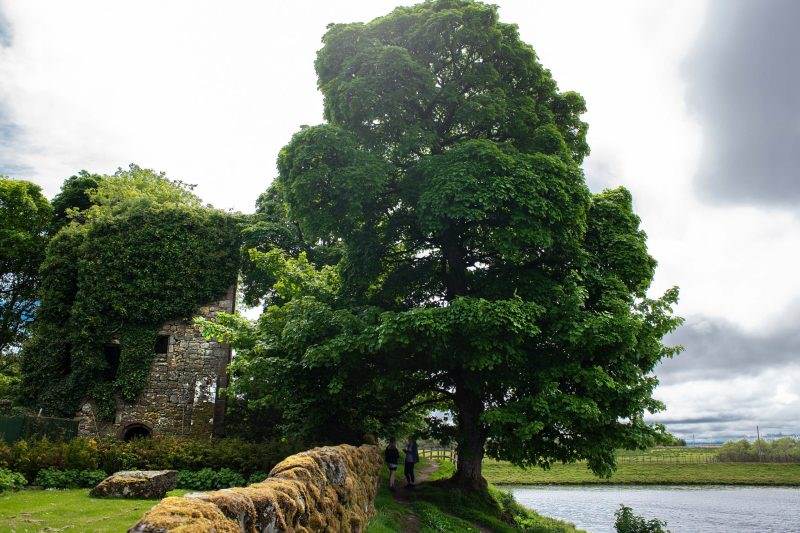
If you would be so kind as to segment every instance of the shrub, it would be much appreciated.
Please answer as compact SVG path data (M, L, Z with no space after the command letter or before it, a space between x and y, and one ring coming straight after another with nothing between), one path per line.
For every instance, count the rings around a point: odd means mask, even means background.
M615 526L617 533L670 533L666 528L667 522L656 519L647 520L640 516L634 514L632 509L622 504L619 509L615 514Z
M727 442L718 450L717 459L722 462L800 462L800 439L785 437L772 441L758 440L752 443L746 440L732 441Z
M215 440L174 437L158 437L124 442L111 438L94 439L80 437L67 442L56 442L45 439L37 440L22 440L10 445L0 442L0 468L7 468L24 474L28 480L34 480L40 471L49 468L59 470L101 470L108 474L121 470L142 469L170 469L196 471L206 468L214 470L228 469L247 478L258 472L268 472L278 461L304 448L299 443L277 442L253 443L237 439L219 439Z
M50 468L39 471L33 484L46 488L66 489L67 488L88 488L93 487L106 478L106 473L101 470L60 470Z
M198 471L182 470L178 472L177 488L183 489L200 490L213 490L245 485L245 478L239 473L226 468L218 470L214 470L210 468L205 468Z
M247 485L252 484L259 483L263 481L268 478L268 473L262 471L258 471L250 475L247 481Z
M15 490L24 486L27 484L25 477L20 473L2 468L0 468L0 492L8 490Z

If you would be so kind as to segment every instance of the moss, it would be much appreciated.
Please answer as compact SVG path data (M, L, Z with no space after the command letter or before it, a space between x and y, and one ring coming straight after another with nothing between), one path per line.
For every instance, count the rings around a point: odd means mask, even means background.
M377 446L340 446L318 448L288 457L275 466L266 480L249 486L187 496L178 504L175 498L167 498L151 509L132 531L176 531L187 532L215 530L219 533L229 531L218 527L233 527L233 531L255 532L265 530L294 531L299 533L317 531L348 531L363 530L374 513L374 504L381 461ZM207 506L213 507L217 514L209 512Z
M247 495L228 489L198 494L187 495L187 498L194 498L211 503L217 506L226 517L237 522L243 531L255 531L256 511L253 501Z
M167 531L177 533L205 533L213 531L217 533L239 533L238 523L226 517L223 513L215 504L194 498L176 497L167 497L149 511L133 529L134 532L146 532Z

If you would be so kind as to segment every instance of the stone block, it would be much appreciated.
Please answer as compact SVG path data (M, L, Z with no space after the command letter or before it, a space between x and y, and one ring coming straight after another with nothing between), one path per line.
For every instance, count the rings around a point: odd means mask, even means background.
M127 498L160 499L165 497L166 492L175 488L177 480L177 470L162 470L160 471L120 471L110 476L101 482L90 492L90 496L102 498Z

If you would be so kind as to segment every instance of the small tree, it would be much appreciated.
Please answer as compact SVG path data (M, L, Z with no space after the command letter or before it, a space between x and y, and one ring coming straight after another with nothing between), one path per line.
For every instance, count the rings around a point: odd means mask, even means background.
M644 447L656 434L642 416L663 406L651 396L657 381L651 372L660 359L676 351L661 344L661 338L680 323L669 310L678 297L675 288L656 300L646 296L655 268L628 191L621 188L590 194L579 165L588 151L583 99L575 93L561 91L512 24L499 23L495 7L467 0L441 0L400 8L372 22L330 25L316 62L328 124L301 129L279 155L275 199L286 203L285 215L309 246L336 245L341 251L335 290L322 295L316 283L296 283L267 309L257 327L228 328L224 336L245 339L240 378L270 379L269 393L308 418L332 419L344 424L398 415L424 406L444 406L454 414L454 426L444 426L457 441L459 462L454 481L467 489L484 487L480 464L485 454L528 466L587 459L591 470L607 476L615 466L613 448ZM312 261L304 274L294 269L299 278L317 278ZM264 269L272 283L279 268L272 262Z
M619 509L615 512L615 528L618 533L670 533L666 528L667 522L655 518L648 520L635 514L631 508L621 504Z

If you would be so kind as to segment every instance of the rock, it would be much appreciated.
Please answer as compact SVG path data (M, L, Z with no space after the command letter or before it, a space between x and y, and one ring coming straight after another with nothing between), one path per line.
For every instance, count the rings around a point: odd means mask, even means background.
M90 496L104 498L161 499L165 497L166 492L175 488L177 480L177 470L162 470L160 471L120 471L110 476L101 482L90 492Z

